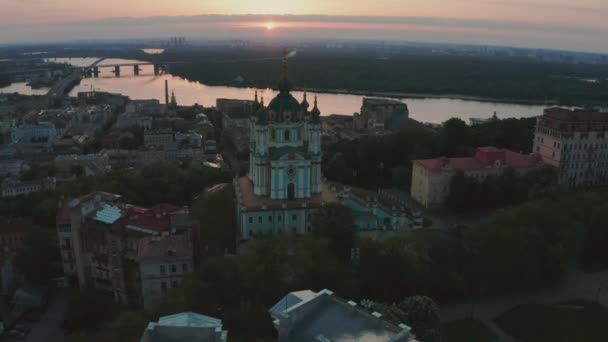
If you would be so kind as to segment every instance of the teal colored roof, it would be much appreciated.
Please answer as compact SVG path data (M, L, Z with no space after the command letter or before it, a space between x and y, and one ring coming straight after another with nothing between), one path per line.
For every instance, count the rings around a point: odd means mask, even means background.
M187 327L222 327L222 324L221 320L211 317L191 312L182 313L166 316L160 318L157 325L164 326Z
M297 113L302 112L303 110L299 102L288 92L282 92L274 98L268 105L268 110L279 114L286 113L284 112Z
M121 212L120 208L109 204L105 204L102 209L98 210L95 214L94 220L104 223L108 224L112 224L118 220L121 216Z
M271 314L276 317L282 313L295 305L308 300L315 297L316 293L310 290L302 290L304 291L292 292L288 294L288 295L284 297L278 302L270 309Z

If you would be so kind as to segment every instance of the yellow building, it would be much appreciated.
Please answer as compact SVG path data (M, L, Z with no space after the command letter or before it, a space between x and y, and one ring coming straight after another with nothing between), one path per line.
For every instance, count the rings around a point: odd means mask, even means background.
M498 149L494 147L482 147L477 149L474 157L456 158L439 157L434 159L420 160L414 160L412 173L411 196L425 207L440 207L444 205L450 189L451 178L461 170L466 176L475 178L481 181L489 176L502 174L505 170L512 169L519 173L524 173L542 165L542 158L537 154L525 155L505 149Z

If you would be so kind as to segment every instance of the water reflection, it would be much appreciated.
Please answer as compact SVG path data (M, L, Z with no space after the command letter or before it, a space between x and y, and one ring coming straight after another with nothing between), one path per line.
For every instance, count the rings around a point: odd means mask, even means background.
M26 82L17 82L10 85L6 87L0 88L0 93L8 94L17 93L25 95L46 95L50 88L44 88L34 89L29 86Z
M134 72L132 67L121 68L121 77L117 78L113 73L113 68L100 68L100 78L86 78L70 92L70 96L77 96L77 92L95 90L122 94L134 99L147 99L154 98L164 102L164 82L168 79L170 91L175 92L178 104L183 105L201 104L205 106L215 106L216 98L253 99L255 89L220 86L209 86L167 74L163 75L154 75L153 66L140 66L140 76L133 76ZM417 120L426 122L439 123L453 117L458 117L468 121L469 118L490 118L495 111L499 118L541 116L544 106L487 102L442 98L410 98L399 100L407 103L410 110L410 116ZM319 107L323 115L338 114L350 115L360 111L363 96L340 94L317 94L309 93L309 102L316 94L319 99ZM14 84L9 87L0 89L0 92L19 92L25 94L44 94L47 90L33 90L23 84ZM99 58L57 58L56 61L81 66L87 66L95 62ZM259 95L264 97L267 103L277 93L270 89L259 89ZM106 59L99 66L135 61L119 59ZM295 90L294 95L299 101L302 97L303 93Z

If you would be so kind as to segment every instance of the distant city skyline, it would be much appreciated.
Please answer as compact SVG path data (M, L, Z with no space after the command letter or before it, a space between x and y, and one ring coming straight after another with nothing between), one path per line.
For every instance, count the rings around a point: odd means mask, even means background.
M323 0L289 1L259 0L255 2L240 0L206 1L194 0L175 0L170 2L155 0L140 0L92 2L83 3L77 0L0 0L0 43L131 38L158 38L176 35L194 38L244 38L248 39L303 38L366 39L397 40L531 47L599 52L608 53L608 41L604 38L608 33L608 2L600 0L461 0L448 6L441 0L377 0L373 2L353 0Z

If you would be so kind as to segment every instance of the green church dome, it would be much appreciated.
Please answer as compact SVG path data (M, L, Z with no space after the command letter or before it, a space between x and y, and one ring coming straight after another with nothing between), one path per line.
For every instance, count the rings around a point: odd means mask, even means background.
M302 108L299 102L288 92L284 93L280 93L270 102L268 106L268 110L277 114L280 115L287 112L295 114L302 112Z

